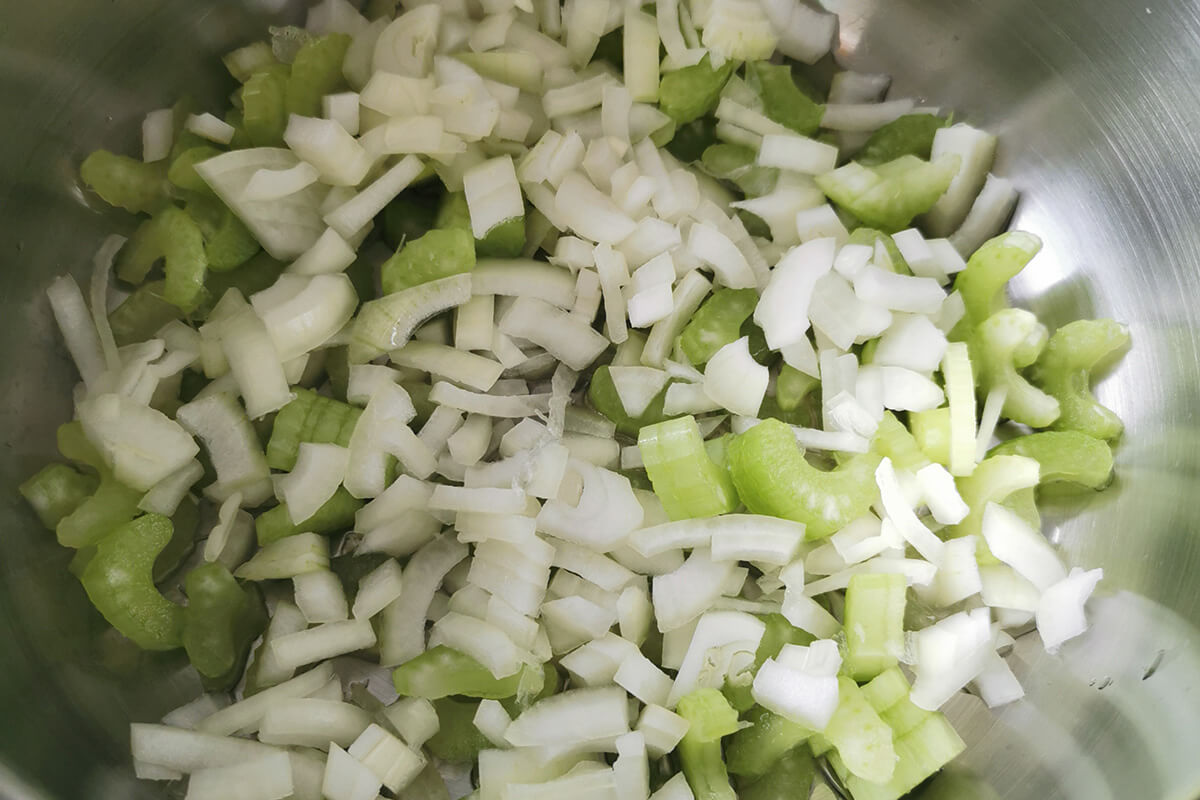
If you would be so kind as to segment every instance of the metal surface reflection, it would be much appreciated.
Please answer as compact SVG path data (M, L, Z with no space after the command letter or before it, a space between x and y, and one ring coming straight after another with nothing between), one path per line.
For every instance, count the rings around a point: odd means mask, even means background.
M1048 499L1047 524L1073 561L1105 567L1107 598L1094 605L1094 631L1051 657L1034 640L1021 639L1013 660L1030 697L993 715L971 696L958 698L951 711L974 748L956 765L921 790L926 800L1193 798L1200 795L1200 635L1200 505L1194 489L1200 469L1200 423L1193 421L1200 390L1200 226L1196 222L1195 186L1200 185L1200 10L1187 0L825 0L844 19L838 56L848 64L894 74L896 92L926 98L1002 135L1000 167L1024 192L1016 223L1044 237L1048 247L1016 284L1017 297L1052 324L1083 316L1110 316L1131 323L1136 349L1098 391L1102 400L1123 415L1129 430L1117 453L1119 482L1109 493ZM171 101L181 87L214 101L227 91L215 57L264 28L248 3L54 0L46 4L7 3L0 13L0 98L10 110L0 158L0 241L6 284L0 312L0 368L6 393L0 407L5 449L0 462L6 549L0 564L0 753L0 797L160 797L159 786L133 783L126 762L126 722L155 719L195 688L176 658L131 653L107 636L65 570L66 556L37 527L12 488L51 454L54 427L67 416L72 375L55 337L40 291L58 271L83 270L101 235L124 223L86 205L73 186L74 168L82 154L100 145L122 148L134 140L142 113Z

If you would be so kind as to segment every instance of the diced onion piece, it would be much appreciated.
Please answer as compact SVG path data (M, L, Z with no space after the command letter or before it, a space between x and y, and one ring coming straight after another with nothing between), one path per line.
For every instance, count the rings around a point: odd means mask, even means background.
M948 128L941 128L935 133L931 155L934 160L947 155L957 155L961 157L961 166L947 190L925 217L925 226L935 236L948 236L960 226L967 216L983 185L994 160L997 140L993 135L960 122Z
M738 611L708 611L699 618L676 675L666 706L674 707L681 698L698 688L720 688L732 672L743 670L751 663L765 630L765 624L753 615Z
M415 156L409 155L391 167L367 187L326 215L324 219L329 226L344 238L351 238L366 225L421 174L424 164Z
M317 168L325 182L335 186L355 186L362 181L371 165L371 159L358 142L339 124L331 120L301 116L292 114L284 133L284 140L297 156Z
M706 223L696 223L690 228L687 244L688 250L697 258L712 268L722 284L730 288L753 288L757 286L756 278L745 257L734 243L723 233L715 227Z
M198 115L190 114L185 123L185 129L205 139L226 145L232 141L235 131L233 127L209 112Z
M142 127L143 161L149 163L160 161L167 158L170 153L174 136L174 113L172 109L166 108L148 112L143 120Z
M755 701L764 707L796 723L818 731L824 730L837 707L839 696L837 674L841 659L833 640L818 640L808 647L785 645L778 656L766 660L755 675L752 691Z
M1075 567L1067 577L1046 589L1037 604L1036 621L1039 633L1047 650L1054 651L1066 641L1086 632L1087 624L1084 612L1084 605L1103 576L1103 569L1094 569L1086 572Z
M629 712L625 691L618 687L592 689L574 689L543 699L520 714L505 733L509 743L517 747L560 746L595 741L608 737L618 736L629 731Z
M876 482L880 490L881 501L889 518L897 527L901 535L926 559L935 565L940 564L945 544L922 524L905 498L890 459L884 458L875 472Z
M912 668L916 676L910 696L913 705L934 712L987 667L990 656L994 654L993 638L988 609L982 608L969 612L959 612L917 632L915 636L915 663Z
M257 293L251 297L251 304L261 320L280 360L287 361L305 354L323 345L349 322L358 304L358 296L350 279L345 274L322 274L309 277L294 275L282 275L272 287Z
M974 470L976 462L976 406L973 374L967 344L956 342L947 347L942 364L942 370L950 412L950 450L949 467L951 474L959 477L968 475Z
M762 7L779 38L777 46L780 52L787 56L809 64L815 63L827 54L833 47L837 33L838 19L836 15L815 10L799 0L761 0Z
M1067 573L1053 547L1040 532L1032 528L1014 512L996 503L989 503L983 513L982 532L989 549L995 557L1007 564L1041 591L1045 591L1067 577Z
M679 568L670 573L654 577L652 595L658 627L661 633L681 627L699 616L712 605L723 592L723 588L733 575L740 574L736 562L714 562L707 548L696 548Z
M327 800L367 800L373 797L377 797L382 786L382 779L372 770L351 756L337 744L331 744L321 786L321 796Z
M980 192L958 230L950 236L950 242L959 254L965 258L970 256L989 239L1001 231L1011 216L1018 200L1018 193L1010 180L989 174Z
M941 464L934 463L917 470L916 479L921 488L922 496L935 519L940 523L946 525L954 525L962 521L970 511L957 489L953 477Z
M582 370L592 363L608 346L608 340L578 318L541 300L522 296L517 299L499 321L499 329L507 335L526 339L542 347L572 369Z
M420 78L429 75L438 43L439 28L442 21L442 9L439 4L418 6L400 15L382 31L375 46L372 61L373 70Z
M302 275L333 274L342 272L356 260L356 253L353 247L332 228L328 228L315 243L287 268L288 273Z
M757 415L769 382L768 370L754 360L749 351L749 337L743 337L719 349L707 363L704 374L704 392L714 402L733 413L753 417Z
M838 151L836 147L796 134L769 134L764 136L757 157L757 164L764 167L775 167L809 175L819 175L833 170L837 165Z
M754 312L754 320L763 329L769 348L781 349L800 341L809 327L808 310L814 286L818 280L832 269L837 248L835 239L821 239L806 243L789 250L775 268Z
M468 170L463 176L463 184L470 215L472 231L476 239L481 240L496 226L508 220L524 216L524 205L512 158L508 156L501 156L484 162Z
M144 492L188 464L199 452L199 447L188 433L176 422L160 412L117 394L104 394L87 400L78 406L78 414L88 439L100 452L118 480L131 488Z

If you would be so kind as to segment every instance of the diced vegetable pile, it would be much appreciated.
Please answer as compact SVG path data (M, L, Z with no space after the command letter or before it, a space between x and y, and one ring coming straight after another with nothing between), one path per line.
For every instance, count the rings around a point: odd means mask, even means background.
M837 19L795 0L663 0L640 7L610 0L372 3L367 17L345 0L322 0L302 28L284 28L225 57L238 86L223 119L184 103L146 115L142 160L96 151L80 167L89 191L142 220L136 232L99 248L87 296L69 275L50 285L49 301L80 375L74 418L57 432L61 457L21 486L41 522L75 553L70 568L112 628L141 649L185 651L207 692L157 723L132 725L134 768L146 780L187 780L188 800L446 798L449 765L470 768L477 800L708 800L806 797L820 757L855 800L899 799L965 748L939 708L965 688L995 707L1023 696L1003 653L1034 626L1049 651L1085 631L1084 606L1102 573L1068 568L1041 532L1035 492L1051 481L1105 488L1121 421L1091 395L1091 376L1129 346L1128 329L1110 320L1072 322L1051 333L1031 312L1009 306L1004 288L1040 251L1037 236L1002 230L1017 200L1013 185L991 174L996 138L907 99L886 99L887 77L810 69L832 49Z

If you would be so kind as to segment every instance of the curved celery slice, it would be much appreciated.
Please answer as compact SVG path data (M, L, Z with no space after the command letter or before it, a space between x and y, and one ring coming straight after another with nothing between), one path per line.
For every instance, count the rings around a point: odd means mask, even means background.
M669 517L673 520L714 516L732 511L737 505L737 495L728 472L713 462L705 451L704 442L694 417L686 416L644 427L639 432L638 446L655 492Z
M299 47L291 66L291 73L285 89L285 106L288 113L314 117L321 115L323 96L339 91L346 85L342 72L342 66L352 38L344 33L330 33L324 36L309 39Z
M644 426L660 423L667 419L664 413L666 387L653 398L642 415L636 418L629 416L620 400L610 374L608 365L603 365L594 372L590 380L588 390L588 398L593 408L614 423L618 432L636 438Z
M843 668L856 681L870 680L897 663L897 657L904 651L904 633L903 626L906 601L906 584L904 576L899 574L859 574L851 577L845 596L844 628L846 635L846 656Z
M1091 372L1111 361L1128 347L1130 340L1129 327L1111 320L1081 320L1064 325L1051 336L1034 369L1034 380L1060 403L1061 414L1052 426L1057 429L1078 431L1099 439L1114 439L1122 433L1124 425L1114 412L1100 404L1090 392Z
M897 737L894 743L895 769L891 779L883 784L871 782L849 772L839 758L831 758L834 767L855 800L898 800L959 755L965 748L965 744L942 714L932 715L906 734Z
M816 766L814 758L807 747L794 747L773 763L770 773L748 784L739 784L738 800L789 800L808 797L816 774Z
M729 771L735 775L753 777L765 776L784 755L806 741L813 735L812 731L764 708L756 705L747 716L750 726L736 732L731 738L726 754Z
M185 584L189 604L183 609L182 641L190 661L200 674L205 685L211 690L228 689L239 677L252 643L266 627L267 611L257 586L242 587L224 565L214 562L197 567L188 573Z
M50 463L20 485L19 491L34 510L42 524L49 530L54 530L62 520L82 505L98 486L98 480L95 476L82 474L70 466L59 463Z
M469 230L457 228L431 230L404 245L384 263L381 269L382 290L386 294L392 294L431 281L472 271L476 263L476 247Z
M890 411L886 411L877 429L872 448L882 456L890 458L896 467L914 473L930 463L931 459L919 444L917 439Z
M775 400L780 410L786 413L796 411L807 396L820 385L819 380L797 370L787 364L783 364L777 377Z
M321 443L331 443L346 447L361 414L361 409L331 398L325 397L307 389L297 389L295 398L280 410L275 418L265 453L268 465L273 469L289 471L295 466L299 446L302 442Z
M738 144L718 143L706 147L700 157L701 165L705 172L716 178L733 182L747 197L756 197L768 194L774 189L779 177L779 169L771 167L761 167L756 164L757 153L752 149Z
M833 471L823 471L809 464L798 447L790 428L779 420L766 420L732 440L728 453L730 471L739 496L750 511L793 520L806 524L806 537L811 540L827 537L866 512L878 497L873 473L882 458L877 453L853 457Z
M200 228L188 213L174 206L169 206L158 212L153 218L142 224L121 250L116 265L117 274L122 280L132 283L141 283L157 259L163 258L165 278L162 290L162 298L186 313L196 310L205 298L204 283L208 267L203 234Z
M288 83L289 67L281 64L274 64L253 74L245 81L241 93L243 109L243 123L246 134L255 147L277 147L283 143L283 133L287 123L286 96Z
M927 160L930 158L934 137L937 131L951 124L951 119L925 113L905 115L881 127L872 134L863 147L855 156L855 160L865 166L877 165L908 155Z
M106 473L102 473L101 481L96 491L71 512L60 520L55 528L57 541L65 547L80 548L95 544L120 526L127 523L140 513L138 506L143 494L118 482Z
M1040 483L1060 481L1076 483L1095 489L1102 489L1112 480L1113 458L1111 448L1105 441L1077 431L1045 431L1018 437L1007 441L992 449L988 455L1017 455L1034 459L1040 464Z
M257 240L242 221L224 204L216 200L206 201L201 197L188 202L187 211L201 229L205 242L204 249L209 269L218 272L234 270L242 265L259 252L260 246Z
M495 225L480 239L475 240L475 248L480 258L515 258L523 254L526 243L526 232L525 215L509 218Z
M490 699L502 699L516 695L521 680L522 672L498 679L484 666L469 656L443 645L438 645L397 667L393 672L393 682L398 693L403 696L411 696L434 700L454 695Z
M1015 455L997 455L988 458L978 464L972 474L956 480L960 495L971 511L960 523L949 528L950 535L956 537L971 535L977 536L977 558L981 563L996 563L982 538L982 517L987 504L993 502L1001 503L1018 491L1033 488L1038 484L1040 471L1038 462L1031 458Z
M731 786L721 748L721 737L738 730L737 713L716 689L699 689L680 699L676 712L689 722L689 729L677 747L681 767L696 800L738 800Z
M212 190L195 171L194 164L221 155L224 151L206 143L185 150L171 160L167 173L168 181L178 188L208 196L212 196Z
M828 173L816 177L816 183L828 197L851 213L864 224L891 233L908 227L915 217L930 210L947 189L957 173L961 159L956 154L949 154L930 162L907 156L869 168L853 162Z
M110 313L109 322L117 345L122 346L145 341L152 338L166 324L181 317L181 312L179 308L163 299L164 282L160 280L143 284Z
M716 352L726 345L740 338L741 327L753 312L758 300L758 293L753 289L727 289L719 290L710 296L701 306L685 328L680 338L680 348L692 364L705 364Z
M774 64L764 61L746 64L747 84L761 96L762 111L769 118L805 136L811 136L818 131L825 107L814 100L797 85L790 66Z
M420 323L435 315L466 302L471 296L471 279L469 274L460 274L418 285L366 303L362 306L352 328L349 356L351 363L364 363L386 352L398 349L407 342Z
M80 166L80 174L82 181L110 205L135 213L152 213L167 203L166 165L162 162L147 163L103 150L97 150L89 155Z
M1049 427L1061 414L1059 401L1053 396L1038 389L1019 373L1017 369L1031 365L1046 344L1047 331L1032 313L1021 309L1003 309L984 320L975 330L970 343L972 364L978 365L979 379L985 394L1000 387L1008 389L1002 414L1011 420L1037 428Z
M1016 231L1003 234L988 241L969 257L966 268L958 274L954 286L963 298L966 314L952 332L952 338L962 341L968 336L972 328L1008 305L1003 291L1008 281L1017 275L1041 249L1041 240L1032 234Z
M945 466L949 466L950 442L950 410L948 406L919 412L910 412L908 417L911 433L921 451L930 460Z
M114 530L97 543L95 554L83 569L80 579L92 603L112 626L143 649L164 651L182 646L183 622L183 608L167 600L154 585L152 574L156 558L172 537L172 525L168 518L155 514L147 514Z
M722 89L736 68L737 62L728 59L721 67L713 69L707 54L699 63L665 74L660 81L659 92L659 108L679 125L686 124L715 110Z
M837 751L838 757L849 773L872 783L884 783L893 777L896 759L892 730L879 716L855 681L843 675L838 678L839 692L839 705L822 735Z
M911 275L911 270L891 235L870 227L859 227L852 231L846 243L864 245L874 248L877 242L881 242L887 252L888 258L891 263L891 269L898 274ZM882 268L887 268L887 264L876 264ZM863 363L869 363L868 359L864 357ZM869 344L878 340L872 340Z
M315 512L307 519L299 523L292 523L287 505L283 503L257 516L255 520L256 537L259 545L263 546L287 537L309 532L327 535L353 528L355 513L363 506L363 501L353 497L343 487L339 487L331 497Z
M453 764L473 764L477 761L480 751L495 747L475 726L474 719L480 702L452 697L445 697L434 702L439 724L438 731L424 744L432 754L441 761Z

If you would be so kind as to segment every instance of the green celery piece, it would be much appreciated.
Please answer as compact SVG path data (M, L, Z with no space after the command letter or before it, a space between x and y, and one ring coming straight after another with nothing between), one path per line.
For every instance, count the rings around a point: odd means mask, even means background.
M159 554L154 564L153 577L156 583L164 579L181 566L193 550L200 519L200 505L194 497L187 495L182 500L171 518L173 529L172 538Z
M80 548L95 544L136 517L140 513L138 506L143 494L121 484L106 473L102 473L99 485L95 492L70 513L61 519L55 529L58 542L65 547Z
M885 411L873 441L873 449L882 456L890 458L896 467L907 471L914 472L928 465L930 460L920 447L917 438L889 411Z
M692 163L701 160L703 154L707 148L716 144L717 140L715 131L717 122L711 117L702 117L685 125L677 127L675 135L667 146L668 151L677 159L684 163Z
M167 323L181 318L181 313L178 307L164 300L162 296L165 281L157 280L142 284L109 314L109 321L118 347L148 340L153 337Z
M172 185L189 192L193 192L208 197L215 197L213 191L194 169L194 165L220 155L225 151L206 143L187 149L171 160L166 177Z
M853 679L841 675L838 679L840 703L822 734L837 751L839 758L851 774L874 783L883 783L893 778L896 758L892 731L871 705Z
M930 114L909 114L901 117L875 131L854 159L866 167L891 161L906 155L910 155L925 160L930 158L934 137L937 131L951 124L952 120Z
M389 560L390 556L384 553L368 553L359 555L351 553L341 555L331 558L330 569L336 574L340 581L348 604L352 606L358 590L361 579Z
M236 108L231 108L225 112L224 121L235 130L230 141L227 146L231 150L241 149L253 147L245 130L244 118L240 110Z
M736 775L746 777L759 777L767 774L785 754L794 750L813 735L812 731L764 708L756 706L750 710L747 719L752 725L734 733L726 750L726 755L729 771Z
M761 167L756 164L756 151L742 145L723 143L716 143L706 148L700 158L701 166L705 172L713 177L734 183L746 196L753 197L765 195L773 190L778 180L779 170L775 168Z
M162 162L145 163L140 160L114 154L105 150L97 150L90 154L80 165L80 176L84 183L111 206L122 208L132 213L153 213L168 203L166 175L166 165Z
M292 523L286 503L282 503L257 516L255 524L258 545L263 546L290 536L309 532L327 535L353 528L355 513L364 503L350 494L343 487L339 487L331 497L309 518L297 524Z
M736 68L736 62L726 61L720 68L714 69L707 55L698 63L663 75L660 82L659 99L660 109L674 120L677 126L688 123L712 112L716 107L722 89Z
M751 678L768 659L776 657L786 644L807 645L816 639L812 635L792 625L780 614L768 614L758 616L765 624L764 634L756 651L753 665L747 671L747 676ZM722 690L730 704L740 712L745 712L754 707L755 702L752 695L750 682L735 685L727 681Z
M311 117L322 117L322 100L325 95L333 94L344 89L346 85L342 72L342 65L352 40L349 35L335 32L310 39L300 46L291 65L291 73L285 89L285 106L288 113Z
M283 142L283 133L287 123L286 96L290 70L286 65L278 64L266 68L252 75L245 83L241 90L243 119L247 136L255 147L281 146Z
M301 388L296 390L296 397L276 414L270 438L266 448L267 463L272 469L289 471L294 467L300 443L304 442L337 444L344 447L349 445L350 436L363 410L336 400L322 396L311 390Z
M668 516L673 520L715 516L733 511L737 506L737 495L728 471L716 465L704 450L704 442L694 417L690 415L643 427L639 432L638 445L650 480Z
M898 739L922 724L937 712L931 712L914 705L906 694L904 697L887 709L879 712L882 719L892 728L894 737Z
M82 425L77 419L59 426L56 432L56 444L61 455L70 461L87 466L93 470L103 475L108 473L108 468L100 454L90 442L83 430Z
M142 282L155 262L160 258L164 259L165 280L162 291L163 299L179 308L185 314L196 310L206 297L204 283L208 268L203 235L199 226L184 210L172 205L164 208L146 222L142 224L118 255L116 269L118 277L127 282L137 284Z
M434 227L437 217L443 191L438 183L434 182L436 194L420 186L408 188L386 206L382 215L383 234L388 245L394 249L399 249L405 242L419 238Z
M942 714L933 714L919 726L896 740L894 746L896 760L894 773L886 783L871 782L849 772L840 759L830 759L854 800L898 800L959 755L966 748L964 743Z
M1036 530L1041 530L1042 526L1040 513L1037 503L1037 493L1033 487L1015 491L1000 503L1015 513L1031 527Z
M749 783L739 785L738 796L739 800L792 800L809 797L817 768L814 758L807 747L794 747L778 759L773 765L769 773Z
M788 412L796 411L810 393L820 385L820 381L783 363L776 381L776 390L775 399L781 411Z
M1092 372L1109 364L1129 347L1130 335L1128 327L1114 320L1078 320L1059 328L1050 338L1034 369L1034 380L1047 392L1059 401L1061 414L1052 426L1057 430L1081 432L1097 439L1110 440L1119 437L1123 431L1123 424L1115 413L1098 402L1091 391Z
M725 289L717 290L702 304L680 335L680 348L692 364L704 364L721 348L739 338L742 325L751 316L757 303L758 293L753 289Z
M797 86L790 66L761 61L747 64L746 74L749 85L757 91L762 101L762 111L767 117L805 136L811 136L819 130L825 107L814 100Z
M769 419L734 438L729 449L729 466L735 486L742 501L751 512L789 519L806 524L806 537L811 540L826 538L854 519L864 514L877 499L874 471L881 459L877 454L865 454L853 457L833 471L822 471L809 464L798 447L790 428L781 421Z
M169 650L182 646L184 608L167 600L154 585L152 574L156 558L172 537L171 520L158 514L147 514L117 528L97 542L95 554L83 569L80 580L91 602L115 629L142 648L148 650Z
M729 705L722 694L714 689L697 689L679 701L676 712L689 722L689 728L676 749L682 770L696 800L738 800L730 783L721 748L721 737L737 730L738 724L736 711Z
M998 563L990 553L982 536L982 517L987 504L993 502L1001 503L1016 492L1032 488L1038 484L1038 465L1031 459L1014 455L998 455L988 457L979 463L971 475L957 479L956 483L961 497L971 511L960 523L947 529L950 536L957 537L972 535L977 536L977 560L981 565Z
M910 692L910 684L898 666L893 666L884 670L868 682L860 687L867 700L876 711L881 714L896 705L903 699L907 698Z
M1007 393L1003 409L1003 416L1016 422L1036 428L1050 427L1061 415L1060 403L1055 397L1035 387L1018 370L1031 365L1046 345L1047 332L1034 315L1026 310L1009 308L997 311L977 326L969 342L971 358L984 394L996 389L1005 388Z
M910 412L908 417L912 435L922 452L932 461L945 466L949 465L950 429L950 413L948 406L919 412Z
M607 365L603 365L593 373L588 389L588 398L593 409L612 421L616 426L618 432L636 438L643 427L665 421L666 417L663 410L665 402L666 387L652 400L641 416L634 418L629 416L621 403Z
M205 252L209 269L215 272L224 272L238 268L259 252L261 247L247 227L231 210L220 201L215 199L207 201L200 196L188 202L187 211L200 227L205 241Z
M958 172L961 159L957 154L947 154L931 162L908 156L869 168L853 162L831 172L816 176L816 183L829 198L847 210L866 225L890 233L909 227L914 218L930 210L944 193Z
M197 567L189 572L184 582L189 604L183 610L182 640L190 661L199 673L206 688L210 691L229 690L240 676L252 643L267 626L267 612L260 590L255 586L242 586L223 564L212 562Z
M883 232L872 228L859 226L853 230L847 240L847 244L856 244L874 247L877 241L882 242L888 254L893 271L899 274L910 275L911 269L891 236Z
M470 233L461 229L434 229L407 243L383 264L381 271L382 288L385 295L394 293L428 282L472 271L476 263L476 247Z
M34 510L43 526L53 531L63 519L80 507L97 489L99 481L95 476L81 473L69 465L58 463L51 463L44 467L19 486L18 490Z
M526 242L526 235L525 216L517 216L499 223L489 230L482 239L475 240L475 248L479 256L485 258L514 258L522 255Z
M1112 480L1113 460L1111 447L1105 441L1076 430L1039 432L1010 439L989 451L989 455L1018 455L1032 458L1040 463L1040 483L1063 481L1075 483L1094 489L1103 489Z
M440 644L393 669L393 682L399 695L435 700L454 695L491 699L500 699L514 696L517 692L522 672L500 679L495 678L489 670L472 657Z
M1003 290L1010 279L1018 275L1043 246L1039 238L1029 233L1015 231L1002 234L986 242L968 259L966 268L956 276L954 287L963 298L966 314L951 332L951 340L966 341L973 328L995 313L1009 307Z
M851 577L845 596L844 628L846 636L846 656L842 669L856 681L868 681L897 663L897 657L904 651L904 614L906 603L906 580L901 574L859 574Z
M231 288L237 289L242 295L247 297L273 285L284 269L286 265L276 260L264 251L260 251L243 264L229 272L210 272L206 280L208 296L197 310L195 316L201 319L206 318L213 304Z
M441 760L453 764L474 764L478 757L479 751L495 747L478 729L473 722L480 701L448 697L433 701L440 723L438 732L426 742L426 747L432 755Z
M436 215L434 223L434 228L461 228L467 230L471 230L469 209L464 192L448 192L443 198Z

